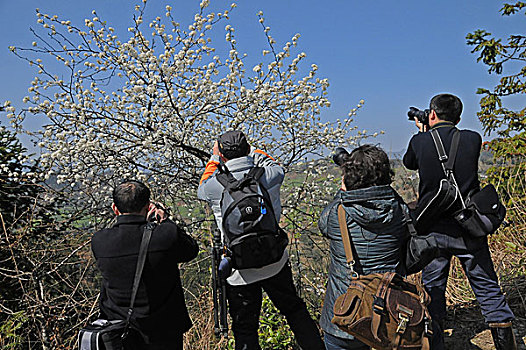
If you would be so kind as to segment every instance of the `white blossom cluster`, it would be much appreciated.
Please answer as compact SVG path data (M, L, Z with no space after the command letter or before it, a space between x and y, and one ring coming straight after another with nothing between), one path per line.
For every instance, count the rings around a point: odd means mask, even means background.
M280 48L271 34L262 13L257 14L269 45L262 51L261 61L253 67L245 67L246 55L239 51L234 30L228 17L235 4L223 12L207 11L209 1L202 1L190 25L184 26L175 20L171 7L166 5L166 13L147 23L143 23L146 0L136 7L135 23L127 39L120 39L112 28L94 12L81 26L37 10L37 21L41 26L31 48L10 47L12 51L37 69L38 73L28 89L29 95L23 99L28 105L24 112L44 118L46 122L40 135L41 159L45 178L56 177L57 183L67 187L96 207L107 202L111 187L124 178L136 178L147 182L157 198L170 201L174 205L195 197L195 191L213 142L219 134L230 129L242 129L254 145L265 150L289 169L306 158L311 159L338 145L348 145L354 141L353 117L363 101L346 116L334 122L321 121L321 109L331 105L327 97L328 80L317 76L317 66L313 63L304 75L298 73L307 54L295 51L300 35L296 34ZM222 55L212 45L211 32L224 28L227 51ZM308 188L310 195L320 200L325 197L326 186ZM9 115L15 123L22 122L26 113L17 113L9 106ZM194 218L200 210L195 204L189 204L186 214Z

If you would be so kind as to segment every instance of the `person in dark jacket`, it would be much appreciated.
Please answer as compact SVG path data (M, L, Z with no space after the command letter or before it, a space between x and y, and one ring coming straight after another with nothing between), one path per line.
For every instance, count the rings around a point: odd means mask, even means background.
M432 300L429 309L434 324L433 349L438 350L444 349L443 330L443 322L446 315L446 306L445 293L452 255L458 257L482 310L485 320L489 324L497 350L508 350L517 349L510 323L514 317L499 286L491 258L486 237L475 238L463 230L450 213L443 213L430 222L426 233L434 235L440 248L440 256L434 260L423 270L422 277L424 285ZM404 165L409 169L419 171L419 196L416 211L424 207L438 190L440 180L445 177L431 134L428 130L437 129L447 154L451 147L451 142L462 111L462 103L458 97L450 94L439 94L431 99L427 126L415 119L419 132L411 138L408 148L403 158ZM460 139L453 171L463 199L472 190L479 190L478 169L478 162L481 146L481 136L474 131L460 130Z
M190 261L198 255L198 247L197 242L168 218L166 212L150 202L150 191L143 183L136 181L126 181L114 188L112 209L117 216L115 226L96 232L93 236L91 242L92 251L102 276L102 283L100 295L100 306L101 318L110 319L125 319L130 304L132 288L141 240L144 228L149 218L156 218L159 223L153 230L131 320L132 327L142 334L133 333L128 344L129 349L183 349L183 334L192 326L185 302L177 263Z
M341 330L331 322L335 300L346 291L351 281L351 271L347 264L337 213L338 207L341 203L345 210L351 243L354 248L355 272L362 275L395 271L404 274L402 262L403 247L408 236L404 213L407 208L403 202L390 185L392 176L388 156L381 148L370 145L364 145L345 155L341 167L343 172L341 189L337 192L335 198L322 212L319 222L319 229L324 236L330 239L330 250L331 256L328 282L320 322L325 335L326 350L347 349L369 349L366 345Z

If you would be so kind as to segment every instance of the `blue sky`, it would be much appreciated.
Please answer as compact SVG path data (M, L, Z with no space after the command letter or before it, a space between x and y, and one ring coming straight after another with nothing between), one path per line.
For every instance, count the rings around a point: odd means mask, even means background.
M265 41L256 13L262 9L268 26L280 45L286 42L296 33L300 33L299 50L308 53L305 62L318 64L320 77L326 77L330 80L329 97L333 105L322 113L324 120L333 120L344 115L363 98L365 105L356 118L357 125L368 132L385 131L377 140L387 151L402 151L415 131L414 125L407 121L406 113L409 106L426 107L433 94L448 92L458 95L465 103L460 127L481 131L481 126L476 117L479 98L475 93L478 87L493 87L499 77L487 73L486 67L476 61L476 55L470 53L471 48L466 45L465 35L481 27L499 37L515 33L525 33L525 15L502 17L498 11L502 7L503 1L477 0L408 1L300 0L280 0L250 1L239 1L231 16L240 51L248 54L250 59L259 60ZM93 0L89 1L53 0L0 0L0 78L0 101L9 100L19 108L35 72L8 51L10 45L29 47L34 39L28 28L38 28L34 9L38 7L43 13L54 14L83 26L84 18L92 18L91 10L96 9L99 16L126 35L126 28L130 26L135 2L127 0ZM169 3L175 10L176 19L184 23L190 22L199 5L198 0L172 1L149 0L147 15L164 15L164 7ZM227 9L232 1L211 0L212 9ZM27 127L38 128L38 123L30 122ZM4 124L5 112L0 118Z

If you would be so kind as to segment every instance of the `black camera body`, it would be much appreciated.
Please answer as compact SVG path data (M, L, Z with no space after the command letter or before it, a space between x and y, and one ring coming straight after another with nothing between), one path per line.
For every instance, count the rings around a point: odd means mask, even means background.
M420 110L418 108L414 107L410 107L408 113L407 111L408 119L408 120L412 121L416 118L418 121L424 125L429 125L429 119L430 109Z
M158 202L153 202L153 203L156 208L157 209L159 209L163 210L167 218L170 214L170 212L169 208L167 208L162 204ZM156 214L155 214L147 217L147 221L152 222L159 223L164 220L163 219L163 218Z
M346 156L349 154L345 149L341 147L337 147L334 151L332 158L332 159L336 165L341 166L344 164L345 160L345 156Z

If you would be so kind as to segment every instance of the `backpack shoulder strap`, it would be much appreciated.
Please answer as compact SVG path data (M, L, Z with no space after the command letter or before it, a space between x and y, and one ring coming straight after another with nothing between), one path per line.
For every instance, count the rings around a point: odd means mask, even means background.
M229 188L232 184L236 182L237 180L232 174L227 167L223 163L223 165L219 164L218 169L219 170L217 175L216 176L217 179L220 184L225 188Z
M253 178L257 181L259 181L259 180L264 173L265 172L264 168L260 167L254 167L250 169L246 176L249 176Z

